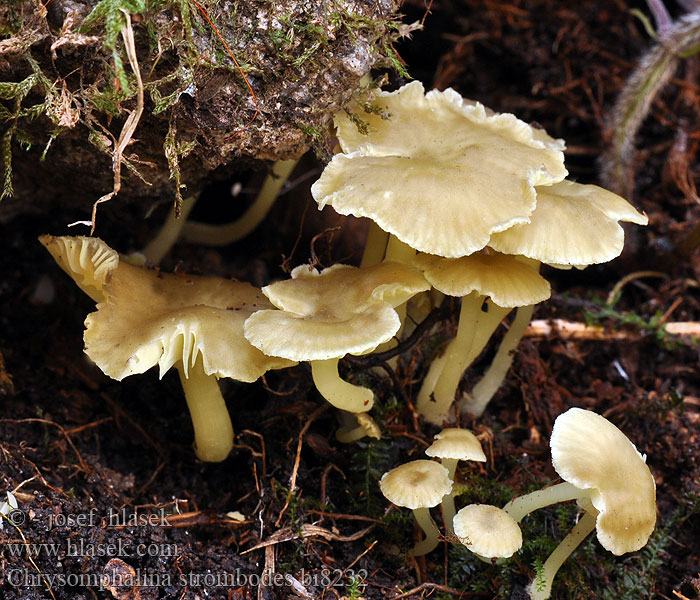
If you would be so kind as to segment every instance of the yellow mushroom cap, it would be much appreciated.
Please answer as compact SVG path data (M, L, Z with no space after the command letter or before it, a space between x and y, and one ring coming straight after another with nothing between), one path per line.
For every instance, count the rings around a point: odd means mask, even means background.
M530 218L529 223L515 225L507 230L492 234L489 246L503 253L523 255L549 264L582 266L607 262L620 255L624 244L624 231L617 221L627 221L646 226L648 218L639 213L621 197L598 186L580 184L569 181L562 181L549 186L537 188L537 206Z
M455 259L451 259L425 254L418 255L414 260L416 265L423 270L424 275L434 288L448 295L462 297L474 291L481 295L491 297L494 303L505 308L536 304L549 298L551 294L550 284L530 265L511 256L493 252L489 254L479 253Z
M573 408L556 417L550 443L554 468L563 479L583 490L592 490L591 502L599 512L596 525L598 539L603 547L617 555L638 550L645 545L654 528L656 519L655 482L644 458L624 434L614 425L598 414L578 408Z
M306 266L297 267L292 273L292 279L274 283L261 290L279 310L262 310L251 316L245 323L245 337L256 347L267 354L301 361L322 360L369 352L390 339L400 329L400 318L392 306L402 303L415 294L431 287L418 270L410 266L397 263L383 263L372 267L360 268L343 265L336 265L319 272Z
M480 504L472 504L461 509L455 516L453 521L454 531L461 543L474 553L489 558L508 558L521 548L523 539L520 528L514 519L505 511L495 506Z
M360 134L354 122L342 115L337 118L338 138L344 153L335 156L311 189L320 209L329 204L340 214L370 217L383 229L418 250L447 257L465 256L483 248L493 233L527 221L536 204L534 185L547 185L565 178L563 142L531 127L511 114L495 114L478 103L465 100L453 90L424 92L422 83L414 81L393 92L377 92L373 102L379 113L360 114L360 118L368 123L369 134Z
M452 482L448 476L448 470L437 462L426 460L417 460L399 466L384 474L380 481L380 488L384 496L395 505L413 509L435 507L442 501L443 497L452 491Z
M470 460L481 462L486 462L486 457L480 443L476 436L470 430L459 428L448 428L435 435L435 441L426 450L426 455L435 458L447 459Z
M263 288L263 291L273 305L280 309L304 316L315 314L327 307L332 307L336 313L341 305L347 305L349 313L377 301L382 301L394 306L400 305L419 292L429 290L430 286L419 270L409 265L393 262L384 262L373 266L357 268L349 265L337 264L327 268L320 272L307 265L300 265L293 270L290 279L274 283Z
M75 282L87 295L97 302L104 300L102 289L108 275L119 265L119 254L100 239L81 236L72 237L66 236L59 237L48 235L41 235L39 240L51 254L57 263Z
M253 311L271 306L258 289L249 284L217 278L178 274L164 274L122 262L110 275L103 288L105 300L86 318L85 351L108 376L118 380L133 374L142 373L154 366L159 366L161 376L177 362L182 361L185 377L200 355L205 373L219 377L229 377L246 382L253 382L269 369L283 368L294 364L286 360L266 356L247 341L243 334L243 322Z

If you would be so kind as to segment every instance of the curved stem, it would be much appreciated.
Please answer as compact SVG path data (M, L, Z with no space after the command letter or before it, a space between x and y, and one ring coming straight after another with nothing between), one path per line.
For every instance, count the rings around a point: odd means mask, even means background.
M504 506L503 510L512 516L515 521L519 522L530 513L553 504L581 498L589 495L589 492L576 487L568 482L564 482L544 489L533 492L513 499Z
M531 320L534 310L534 305L517 308L515 317L503 339L491 364L480 381L475 386L471 394L466 394L458 403L460 411L467 411L478 417L482 415L486 407L504 380L512 364L515 352L520 341Z
M355 414L344 412L342 417L347 418L345 425L336 431L336 439L342 443L350 443L368 437L376 439L381 439L381 431L376 423L368 413L359 413Z
M272 170L265 180L254 202L238 220L225 225L212 225L196 222L188 222L183 229L183 237L187 242L211 246L225 246L246 237L262 223L277 198L282 187L297 164L298 160L279 160L273 166Z
M385 254L389 236L389 234L383 230L371 219L361 261L361 267L367 267L376 265L382 262Z
M540 572L527 588L532 600L546 600L550 597L553 580L562 564L581 543L595 528L597 516L597 510L592 512L585 512L576 525L546 560Z
M439 545L439 531L429 512L429 508L418 508L413 510L413 513L419 526L425 534L425 539L417 543L411 551L414 556L422 556L434 550Z
M188 216L196 202L198 196L191 196L183 199L179 216L174 206L170 211L166 220L160 230L141 252L149 263L156 265L159 264L177 241L187 221Z
M449 535L454 533L454 527L453 522L456 512L454 500L455 494L455 488L453 485L453 491L443 497L441 504L443 516L446 531ZM441 464L448 469L448 476L451 481L454 482L454 480L458 459L450 458L441 458Z
M348 383L339 377L338 368L339 358L325 360L310 361L313 379L317 389L326 400L337 408L354 413L360 413L367 412L374 404L374 394L370 389Z
M195 441L195 453L200 460L207 462L219 462L224 460L230 452L233 446L233 428L227 408L215 376L206 374L203 367L201 355L199 355L194 365L189 368L187 374L181 362L177 364L177 368L186 399L193 425Z
M443 366L432 390L426 386L426 381L432 381L433 377L427 377L419 393L416 410L428 421L440 425L447 416L463 373L479 355L502 319L511 309L497 306L474 291L462 299L457 335L447 348Z

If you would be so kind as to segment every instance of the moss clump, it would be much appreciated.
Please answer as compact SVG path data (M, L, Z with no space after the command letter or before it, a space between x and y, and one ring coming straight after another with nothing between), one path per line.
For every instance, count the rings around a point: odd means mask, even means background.
M127 22L133 27L135 54L145 97L144 109L133 136L122 155L122 196L178 196L183 186L196 187L208 173L241 157L269 160L296 158L312 144L322 151L332 115L348 101L361 76L377 65L391 66L393 59L387 52L398 31L393 21L396 5L390 1L366 6L340 1L330 9L296 0L239 2L210 0L52 0L45 9L30 0L16 0L0 7L0 119L4 196L31 196L34 209L42 201L31 182L37 178L37 163L44 157L40 172L54 181L54 192L66 189L67 201L78 196L80 205L89 205L111 188L113 164L123 125L136 108L140 85L126 51L124 32ZM19 140L26 140L32 151L19 154ZM56 203L56 195L46 201Z

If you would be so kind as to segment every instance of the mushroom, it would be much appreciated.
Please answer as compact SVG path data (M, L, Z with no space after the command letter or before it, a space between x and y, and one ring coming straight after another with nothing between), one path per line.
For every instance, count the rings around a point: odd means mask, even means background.
M506 254L528 257L533 268L539 268L539 263L546 263L559 268L584 267L609 261L621 254L624 243L624 231L617 221L626 221L645 226L648 221L647 217L639 213L623 198L598 186L581 184L565 180L551 185L537 187L537 206L530 218L530 223L516 225L504 231L494 233L489 242L490 247ZM512 362L512 355L532 316L534 305L518 307L516 316L491 365L469 395L465 396L459 403L459 409L480 416L503 380Z
M554 468L565 482L513 499L504 508L517 522L533 511L562 501L577 500L585 512L576 526L546 561L542 571L529 587L532 600L545 600L549 597L553 580L559 567L574 549L595 529L600 544L615 555L636 551L645 545L654 528L656 519L655 482L643 456L619 429L602 416L579 408L573 408L556 417L550 442Z
M354 414L365 413L373 407L374 393L367 388L353 385L341 379L338 373L338 361L346 354L364 354L372 351L380 344L392 338L400 326L400 320L393 307L404 302L413 295L430 287L418 270L404 264L385 262L372 267L360 268L343 265L335 265L320 272L305 265L299 266L292 271L292 278L265 287L262 291L279 310L260 310L249 317L245 323L245 337L257 348L269 356L277 356L297 361L310 361L314 382L321 395L337 408ZM364 417L362 424L369 435L377 436L376 426Z
M459 460L471 460L485 463L486 457L480 443L476 436L470 430L458 428L448 428L435 435L435 441L426 449L425 453L432 458L439 458L442 465L448 469L448 477L454 482L457 464ZM454 492L451 492L445 496L441 502L445 526L448 533L453 533L452 523L455 515Z
M451 259L425 254L418 255L414 261L434 288L448 295L462 297L462 302L457 333L446 349L442 357L432 363L419 392L416 408L425 419L436 424L441 424L447 416L463 373L480 354L501 321L513 307L530 306L547 299L551 292L550 285L529 262L492 251L488 253L477 253L457 259Z
M246 382L256 381L266 370L291 366L291 361L265 355L247 342L243 335L243 322L253 311L271 306L257 288L249 284L220 278L160 273L120 261L118 255L101 240L94 238L61 238L42 235L41 240L63 269L98 302L97 311L86 317L85 352L108 376L118 380L133 374L142 373L158 364L161 376L173 366L178 369L194 428L196 454L202 460L214 463L225 459L233 446L233 427L216 379L226 377Z
M416 250L448 257L461 257L483 249L493 233L528 221L536 203L534 186L551 184L565 177L563 141L551 138L543 131L531 127L511 114L495 114L479 103L466 100L453 90L425 92L421 82L414 81L393 92L377 91L371 101L372 109L360 117L368 126L360 132L355 122L342 113L334 120L342 153L335 155L311 190L320 208L330 204L339 214L369 217L382 229Z
M430 514L429 509L439 504L445 495L450 493L452 488L452 482L445 467L433 461L427 460L417 460L399 466L384 474L380 481L380 488L383 495L395 505L411 509L418 523L425 535L425 539L417 543L411 551L414 556L420 556L428 553L435 549L439 542L439 531Z
M506 511L494 506L482 504L472 504L461 509L454 517L454 531L459 541L480 558L488 562L496 558L508 558L521 548L523 540L520 528L515 520Z

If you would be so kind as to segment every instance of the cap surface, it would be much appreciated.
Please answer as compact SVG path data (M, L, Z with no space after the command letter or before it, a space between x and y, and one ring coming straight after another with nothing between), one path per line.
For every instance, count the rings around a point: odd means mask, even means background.
M618 221L627 221L646 226L648 220L621 197L598 186L580 184L569 181L562 181L549 186L537 187L537 207L530 217L530 223L515 225L507 230L493 234L488 245L502 253L523 255L546 263L580 266L607 262L618 256L622 251L624 243L624 232Z
M312 188L312 193L321 208L329 203L340 214L370 217L383 229L418 250L447 257L465 256L485 247L492 233L527 221L536 204L534 185L547 185L565 178L563 142L531 127L511 114L495 114L477 103L466 100L453 90L424 92L422 83L414 81L393 92L377 92L372 102L378 113L360 113L360 118L368 123L369 134L360 133L355 124L343 114L336 119L337 133L343 152L334 157Z
M645 460L625 435L614 425L598 414L578 408L573 408L558 416L554 424L550 443L554 468L563 479L581 489L592 490L591 502L599 512L596 526L598 539L603 547L617 555L638 550L645 545L655 526L656 517L655 482Z
M58 264L75 282L84 292L97 302L104 299L102 288L108 276L119 264L119 254L100 239L83 236L61 236L41 235L39 240L51 254Z
M400 327L400 319L393 306L402 303L415 294L431 287L418 270L408 265L386 262L370 267L357 268L345 265L336 265L319 272L305 265L295 268L290 279L267 286L262 291L279 310L262 310L253 315L245 322L245 337L256 347L267 354L297 360L323 360L340 357L348 353L361 354L372 351L379 345L391 339Z
M254 381L269 369L282 368L293 364L285 359L266 356L243 338L243 322L253 311L271 306L259 290L250 284L218 278L178 274L164 274L122 262L112 273L103 288L105 300L86 318L85 351L107 375L118 380L130 375L144 372L155 365L159 366L161 376L177 362L182 360L185 376L200 354L206 374L232 378L247 382Z
M447 295L463 297L474 291L481 295L491 297L494 303L505 308L535 304L550 298L551 288L549 282L540 275L538 270L512 256L492 252L488 253L476 253L465 257L450 259L433 255L423 254L416 256L414 264L424 271L424 275L434 288Z
M480 504L471 504L458 511L453 520L454 531L461 543L474 553L490 558L508 558L521 548L523 539L520 528L514 519L505 511L495 506Z
M452 482L449 478L447 469L438 463L430 460L417 460L402 465L384 474L380 481L380 488L384 496L395 505L412 509L433 507L439 504L444 496L452 491Z
M476 436L470 430L459 428L448 428L435 435L435 441L426 450L426 455L435 458L443 458L463 460L471 460L481 462L485 462L486 458L481 445Z

